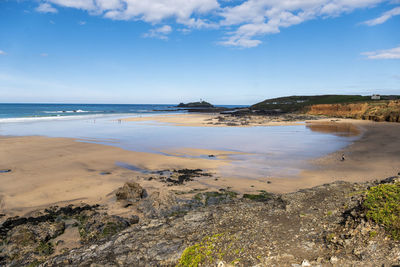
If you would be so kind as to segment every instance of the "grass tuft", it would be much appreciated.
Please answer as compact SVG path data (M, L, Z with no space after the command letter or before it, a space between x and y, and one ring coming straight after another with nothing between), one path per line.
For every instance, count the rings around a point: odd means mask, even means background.
M364 203L364 207L366 208L367 212L366 214L367 218L372 220L379 224L384 226L385 228L391 235L395 240L400 240L400 182L395 184L383 184L370 188L367 193Z

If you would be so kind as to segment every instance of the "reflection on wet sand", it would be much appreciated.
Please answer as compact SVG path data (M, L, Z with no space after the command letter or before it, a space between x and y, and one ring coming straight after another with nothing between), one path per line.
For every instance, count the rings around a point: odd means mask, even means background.
M361 132L359 128L353 124L349 123L345 123L325 122L320 122L318 123L309 123L305 126L308 128L312 131L321 133L330 134L331 134L342 137L352 137L360 135Z

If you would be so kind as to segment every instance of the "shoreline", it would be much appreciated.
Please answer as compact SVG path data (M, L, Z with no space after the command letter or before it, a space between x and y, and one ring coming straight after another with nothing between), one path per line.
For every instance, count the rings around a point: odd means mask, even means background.
M42 137L20 137L0 136L1 147L0 152L0 169L10 168L13 172L0 174L4 184L0 189L0 213L6 213L10 215L19 215L40 208L59 203L70 203L105 204L115 215L125 211L115 206L114 191L128 181L138 182L150 192L170 191L208 190L226 188L241 193L253 193L259 190L275 193L288 193L339 180L354 182L368 181L396 175L400 170L397 165L400 160L400 149L396 150L396 144L400 148L400 138L396 135L398 124L340 119L335 120L335 124L351 123L362 129L363 135L347 147L323 157L312 160L313 169L302 171L297 178L279 178L267 177L260 179L244 179L224 177L203 177L183 185L171 186L148 178L153 174L144 174L116 166L115 162L120 161L142 168L155 171L170 169L202 169L212 173L220 166L229 164L229 157L225 154L233 154L226 151L208 151L197 149L184 153L200 154L215 154L220 160L200 158L186 158L179 155L183 151L177 151L175 155L163 155L151 153L129 151L116 147L98 144L79 142L75 139ZM315 124L332 123L331 118L310 122ZM339 159L343 152L347 157L343 163ZM372 162L368 159L375 157L367 151L373 151L376 158ZM200 114L203 119L205 114Z

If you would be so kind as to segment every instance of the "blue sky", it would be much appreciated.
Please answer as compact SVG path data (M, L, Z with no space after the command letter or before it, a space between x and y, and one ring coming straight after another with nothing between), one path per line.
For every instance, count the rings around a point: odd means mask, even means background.
M252 104L267 98L288 95L317 94L400 94L400 1L364 0L150 0L90 0L6 1L2 0L0 6L0 102L104 103L174 103L204 99L217 104Z

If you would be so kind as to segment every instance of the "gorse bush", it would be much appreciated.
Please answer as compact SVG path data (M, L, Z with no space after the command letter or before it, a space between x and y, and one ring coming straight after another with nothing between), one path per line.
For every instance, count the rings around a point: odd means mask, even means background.
M366 198L364 202L364 206L367 211L366 215L368 219L371 219L377 223L383 225L385 228L391 235L395 240L400 240L400 183L393 184L383 184L370 188L367 192Z
M185 249L178 263L177 267L196 267L203 263L213 264L215 259L213 257L214 251L215 253L216 244L222 236L222 234L217 234L210 237L205 237L202 242L189 247ZM218 255L221 257L222 255Z
M240 247L241 243L235 235L231 235L227 233L222 233L209 236L203 238L201 242L198 243L186 248L182 254L180 259L176 267L187 267L210 266L215 266L218 261L224 260L230 262L230 264L235 265L241 261L240 254L243 253L243 248Z

